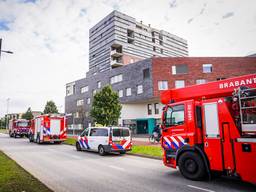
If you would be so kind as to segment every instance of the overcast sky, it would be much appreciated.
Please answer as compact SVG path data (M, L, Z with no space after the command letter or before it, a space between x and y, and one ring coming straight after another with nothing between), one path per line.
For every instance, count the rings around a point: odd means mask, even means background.
M133 17L137 20L156 28L165 30L188 40L189 56L244 56L249 54L256 53L256 0L250 0L137 0L0 0L0 36L3 40L2 49L14 51L13 55L3 53L0 62L0 117L6 114L7 98L11 98L9 112L24 112L29 106L34 110L42 110L47 100L55 101L60 111L64 111L65 84L84 77L89 65L88 64L89 29L113 10L118 10Z

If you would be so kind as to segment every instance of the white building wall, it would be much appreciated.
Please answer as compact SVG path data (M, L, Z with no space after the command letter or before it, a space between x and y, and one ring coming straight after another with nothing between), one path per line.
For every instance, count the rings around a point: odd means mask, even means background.
M152 118L159 119L161 118L162 110L164 106L160 102L159 105L159 114L155 114L154 104L155 102L153 103L145 103L127 104L122 104L122 106L121 115L119 120L119 124L122 124L122 121L125 119L135 119ZM152 104L152 115L148 115L148 104Z

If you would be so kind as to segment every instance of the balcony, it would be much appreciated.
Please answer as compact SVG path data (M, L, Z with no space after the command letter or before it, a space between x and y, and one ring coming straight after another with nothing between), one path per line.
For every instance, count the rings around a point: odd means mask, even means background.
M122 60L111 60L111 62L110 63L112 68L123 66Z
M110 55L114 57L118 57L122 56L122 52L121 52L116 49L113 50L112 49Z

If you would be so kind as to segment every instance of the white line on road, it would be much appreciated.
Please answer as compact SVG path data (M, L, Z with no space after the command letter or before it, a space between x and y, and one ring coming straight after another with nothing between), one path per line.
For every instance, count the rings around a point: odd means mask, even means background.
M109 165L110 168L117 169L115 170L125 171L125 169L123 168L112 165Z
M215 191L203 188L191 185L187 185L188 187L200 190L210 192L215 192Z

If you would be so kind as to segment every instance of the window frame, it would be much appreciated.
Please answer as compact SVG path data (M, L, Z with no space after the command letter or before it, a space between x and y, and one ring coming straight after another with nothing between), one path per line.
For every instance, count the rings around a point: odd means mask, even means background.
M183 104L178 104L176 105L168 106L164 113L164 121L163 123L166 128L168 128L176 126L184 125L186 120L185 113L185 105ZM174 122L173 121L173 113L179 112L182 111L183 111L183 121L179 121L182 123ZM169 118L167 118L168 113L168 109L171 109L173 110L171 110L171 114ZM174 109L172 108L176 108L174 107L178 108L179 107L183 107L180 109ZM169 123L168 121L169 124L167 124L167 119L169 119Z

